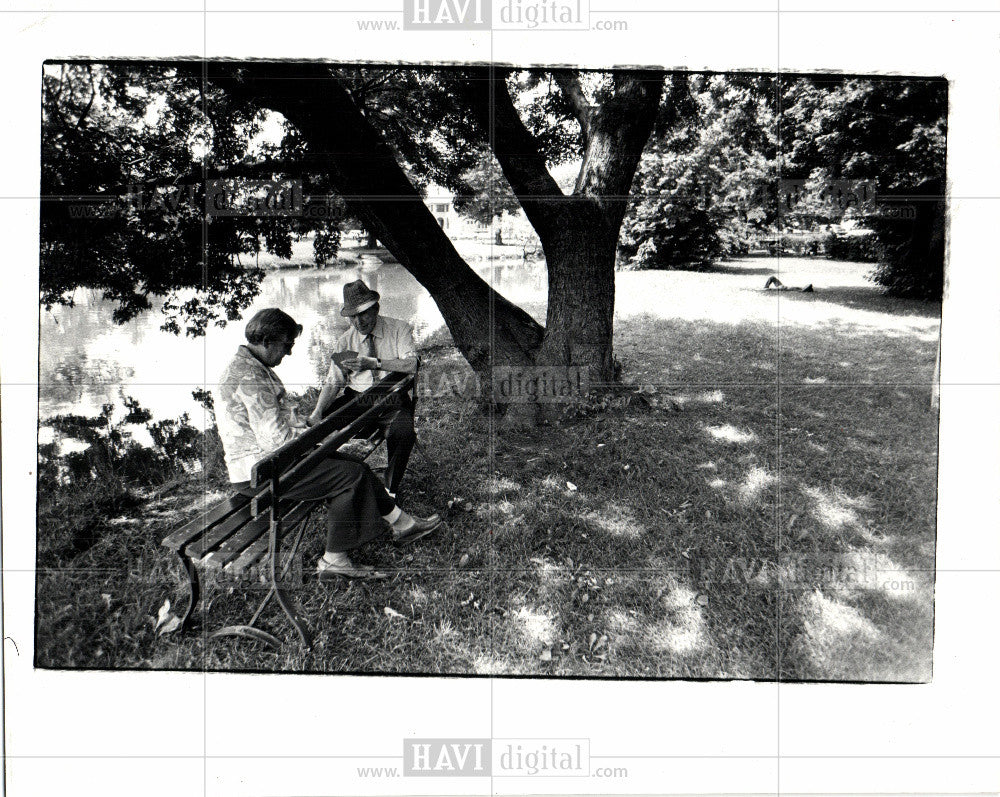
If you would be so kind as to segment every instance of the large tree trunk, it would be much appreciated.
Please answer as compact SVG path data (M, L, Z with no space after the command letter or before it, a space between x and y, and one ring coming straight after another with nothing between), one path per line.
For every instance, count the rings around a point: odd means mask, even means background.
M565 198L549 172L537 141L524 126L508 92L504 72L486 68L470 69L470 78L456 84L541 241L548 268L549 286L546 330L487 285L458 254L397 163L392 152L327 67L320 65L257 64L245 65L210 64L210 78L228 90L278 112L296 126L351 210L425 287L437 303L459 349L488 386L494 366L586 366L592 383L609 383L614 377L612 343L616 244L634 174L657 111L663 80L661 72L614 72L614 90L598 108L587 105L575 72L556 72L558 82L580 121L585 152L573 195Z
M391 150L359 110L338 80L322 65L260 63L238 64L209 64L209 79L229 92L251 99L261 106L279 112L298 129L349 209L429 292L440 309L457 347L488 386L494 365L523 366L533 364L544 329L525 312L497 293L464 262L396 161Z
M549 235L543 243L548 273L548 301L545 337L536 359L536 364L549 366L568 365L588 368L590 379L598 383L611 381L613 373L613 355L612 344L615 285L614 261L617 241L617 230L609 230L596 219L593 205L583 204L578 210L584 223L589 216L591 223L573 224L559 234Z
M555 72L564 95L573 107L581 127L585 154L572 196L566 197L549 173L536 141L521 121L507 88L505 71L480 68L464 92L482 130L491 130L491 145L505 175L541 240L548 271L548 304L545 337L535 361L540 365L587 366L592 385L611 382L614 376L612 343L614 300L614 272L617 241L632 181L643 149L653 126L664 81L662 72L622 72L614 74L615 88L610 98L598 107L588 106L575 72Z

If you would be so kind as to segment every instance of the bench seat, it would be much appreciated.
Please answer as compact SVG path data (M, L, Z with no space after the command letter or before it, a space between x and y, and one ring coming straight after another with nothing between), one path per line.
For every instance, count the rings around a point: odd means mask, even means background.
M278 582L278 570L292 564L306 523L313 510L324 503L320 500L298 501L281 500L281 490L339 448L398 392L413 389L415 378L412 374L390 374L370 389L374 402L363 415L342 429L338 427L338 412L262 459L254 466L251 483L256 494L250 497L237 493L201 510L194 518L164 538L161 545L178 556L188 576L191 598L181 620L181 629L188 627L201 593L201 579L203 575L216 580L248 581L248 576L258 575L272 588L247 625L227 626L210 636L234 635L258 639L279 647L280 640L253 626L272 597L276 599L304 643L309 644L306 632L296 614L289 606ZM287 556L281 556L282 541L297 532Z

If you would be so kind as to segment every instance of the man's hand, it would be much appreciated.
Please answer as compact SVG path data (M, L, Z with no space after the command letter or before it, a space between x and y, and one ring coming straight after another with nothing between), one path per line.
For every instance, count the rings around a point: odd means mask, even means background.
M358 352L353 351L334 352L331 358L333 362L340 370L345 375L356 369L348 366L348 363L354 363L358 356Z
M359 356L352 360L345 361L344 365L349 367L353 370L378 370L378 362L376 358L367 356Z

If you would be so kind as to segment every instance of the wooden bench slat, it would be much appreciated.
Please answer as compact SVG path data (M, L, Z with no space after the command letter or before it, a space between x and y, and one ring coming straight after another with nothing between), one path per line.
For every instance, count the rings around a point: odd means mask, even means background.
M268 535L264 534L256 540L237 559L226 566L225 572L238 577L247 568L266 558L269 544ZM283 539L297 529L300 523L305 523L309 518L310 513L315 509L318 502L314 501L304 501L289 513L289 520L282 523L278 539Z
M260 536L243 549L237 558L225 567L225 572L236 575L266 555L269 549L268 524L266 524ZM302 501L286 514L279 527L279 539L283 539L296 528L301 522L305 522L309 515L320 502L312 501Z
M263 515L251 519L240 528L238 532L224 542L228 546L224 551L220 545L220 548L209 552L201 559L191 558L195 565L208 571L222 570L223 561L230 561L241 553L246 546L266 534L269 524L269 518Z
M206 548L205 554L201 557L199 564L213 569L217 569L222 567L237 556L253 541L268 529L269 521L269 513L253 517L249 517L245 523L219 545L212 548ZM283 515L296 505L292 502L282 502L281 509Z
M187 556L194 560L200 559L213 550L221 543L232 536L238 531L249 521L253 520L252 505L248 504L237 512L206 531L202 537L193 541L185 547L184 551Z
M375 403L356 419L346 426L327 437L320 445L300 459L296 464L283 472L279 479L279 490L295 484L300 478L321 463L344 443L353 438L359 429L363 427L380 412L384 405L384 401L391 393L403 391L403 382L396 386L379 401ZM257 515L264 510L270 497L270 492L266 492L252 499L252 512ZM252 475L253 483L259 489L265 485L258 480L256 465Z
M178 551L186 544L197 538L204 532L250 504L251 498L238 494L234 494L200 513L191 521L169 535L162 541L162 545L173 551Z

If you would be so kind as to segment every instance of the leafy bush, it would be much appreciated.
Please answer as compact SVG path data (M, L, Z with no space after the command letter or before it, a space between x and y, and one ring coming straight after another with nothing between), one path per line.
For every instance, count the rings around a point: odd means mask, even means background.
M944 228L944 203L940 199L942 187L938 180L929 180L916 187L912 193L928 197L909 204L910 218L892 217L882 214L866 221L875 231L879 239L881 254L878 263L869 275L871 279L884 288L889 295L932 300L940 299L943 295L945 243Z
M200 466L206 478L217 479L223 472L221 442L214 427L204 433L192 426L186 413L175 419L152 421L152 414L131 397L123 396L125 414L115 420L115 404L104 404L99 415L92 417L71 414L59 415L42 421L56 434L53 442L38 446L38 567L64 566L78 554L94 545L108 527L109 519L137 510L145 503L140 491L192 473ZM144 426L152 441L151 447L134 440L134 427ZM60 452L60 442L72 439L83 445L80 449Z
M878 262L881 252L877 236L872 231L863 234L853 235L848 235L836 233L829 237L827 247L828 255L831 259L861 262Z

